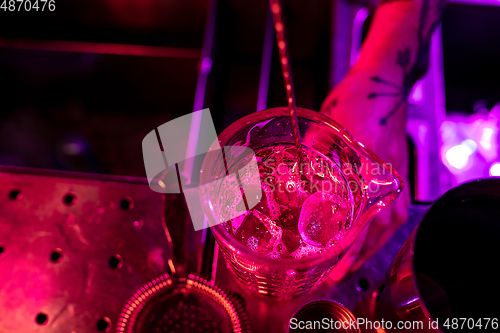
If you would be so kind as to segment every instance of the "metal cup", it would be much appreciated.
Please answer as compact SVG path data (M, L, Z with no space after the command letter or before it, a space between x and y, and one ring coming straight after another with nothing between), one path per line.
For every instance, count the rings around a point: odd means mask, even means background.
M358 327L356 319L352 312L340 303L329 300L316 300L305 305L294 314L290 320L288 329L288 333L309 332L311 333L316 332L326 333L333 332L344 332L352 333L361 332Z
M500 311L499 301L490 301L500 299L497 274L498 258L500 251L500 179L485 179L464 184L447 192L430 209L420 224L412 233L400 250L390 268L385 281L373 295L370 312L376 317L396 322L401 321L406 331L431 332L456 331L483 331L498 328L498 315ZM488 322L489 327L484 326Z

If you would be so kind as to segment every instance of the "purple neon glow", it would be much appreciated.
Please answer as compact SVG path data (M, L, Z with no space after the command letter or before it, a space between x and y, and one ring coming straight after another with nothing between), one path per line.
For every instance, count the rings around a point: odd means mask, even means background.
M270 74L271 68L272 54L274 42L274 26L272 13L269 8L267 18L265 31L264 42L262 57L261 69L259 85L257 103L257 111L263 110L267 108L267 101L268 95Z
M351 42L350 65L351 66L358 60L360 52L362 42L363 26L369 14L368 8L362 7L356 14L353 23L352 37Z
M492 146L492 144L491 140L494 133L494 131L492 128L488 127L484 127L482 133L480 141L480 145L486 150L491 150Z
M205 94L207 86L207 77L211 70L212 64L211 54L212 50L214 35L216 11L216 0L211 0L209 3L209 7L203 40L201 56L200 70L198 75L193 108L193 116L189 136L189 141L186 156L194 156L192 154L196 149L198 141L201 122L201 112L196 113L204 108ZM183 172L188 184L190 185L194 166L193 165L193 159L188 158L185 163Z
M452 147L447 150L445 154L445 163L456 169L464 169L468 164L470 155L471 155L475 152L477 148L477 144L472 140L469 139L464 141L460 144Z
M210 74L212 66L212 59L209 57L204 57L201 62L201 66L200 70L201 74L205 75L205 76Z
M416 160L416 166L417 181L415 185L415 199L425 201L430 201L434 199L431 195L429 183L431 182L430 178L431 174L429 166L430 164L430 143L429 139L430 133L430 125L426 120L409 118L407 122L406 130L415 145L415 149L418 157Z
M442 122L440 129L442 143L441 150L441 158L444 164L453 176L453 185L459 184L470 180L492 176L500 176L500 169L498 136L500 120L500 103L489 110L482 104L475 107L475 114L471 115L462 114L458 115L447 116L445 121Z
M494 162L490 167L489 171L489 175L492 176L499 177L500 175L500 162Z
M480 152L487 162L491 162L496 160L498 156L498 145L497 141L498 135L498 129L496 125L492 121L483 122L478 125L478 138L479 148L478 146Z
M409 102L412 104L419 105L423 103L424 101L424 90L423 81L419 80L413 87L411 92L408 97Z

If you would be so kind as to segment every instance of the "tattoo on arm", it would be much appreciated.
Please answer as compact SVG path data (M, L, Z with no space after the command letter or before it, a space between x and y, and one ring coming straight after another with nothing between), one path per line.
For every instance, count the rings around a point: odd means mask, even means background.
M408 93L406 91L408 88L404 86L398 85L386 80L382 79L377 76L372 76L371 80L393 89L393 91L389 92L379 92L371 93L366 97L369 99L386 96L393 97L398 97L397 101L393 108L388 112L388 114L381 118L379 122L380 125L385 125L387 121L398 109L403 103L406 103Z
M370 78L372 81L387 87L393 91L375 92L371 93L366 97L369 99L380 97L397 97L398 99L392 109L388 113L388 114L381 118L379 122L380 125L385 125L388 119L398 110L400 106L406 103L407 97L410 92L412 84L407 84L408 71L407 68L410 63L411 55L411 49L408 47L403 50L398 51L397 59L396 64L402 68L402 73L403 77L402 79L403 85L398 84L382 78L375 76Z
M399 97L394 106L385 116L380 119L379 125L385 125L390 117L398 110L400 106L407 103L407 97L411 91L413 85L425 72L428 66L428 59L432 34L439 22L447 0L439 0L432 4L434 6L435 16L436 17L432 18L431 0L423 0L419 20L417 46L415 52L415 63L410 67L411 54L411 50L408 46L403 50L399 50L397 54L396 64L402 68L402 85L391 82L388 80L375 76L370 78L372 81L392 89L392 91L386 92L375 92L371 93L366 97L369 99L380 97ZM380 4L384 4L397 1L411 1L409 0L382 0Z
M336 107L337 103L338 103L338 99L337 98L333 98L332 100L327 103L325 109L334 109L332 108Z

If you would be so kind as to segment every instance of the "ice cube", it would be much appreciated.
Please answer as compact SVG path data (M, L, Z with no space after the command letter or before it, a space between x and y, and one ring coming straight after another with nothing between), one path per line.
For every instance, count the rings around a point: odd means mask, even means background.
M316 192L307 199L303 204L299 218L298 225L299 234L305 242L313 246L319 246L323 247L327 246L332 239L340 233L346 222L348 217L347 200L340 196L324 192Z
M281 241L279 241L267 255L272 258L274 259L278 259L282 257L283 255L287 253L287 249L283 242Z
M317 247L303 242L295 251L290 254L290 256L296 259L300 259L314 254L319 252L323 249L321 247Z
M246 217L249 213L248 211L227 222L226 223L226 228L230 234L235 235Z
M263 179L262 183L262 187L263 193L262 198L260 202L255 208L268 215L272 220L276 221L284 209L286 209L286 205L282 204L282 202L278 201L276 197L276 181L274 176L268 176L268 178Z
M346 184L338 168L332 163L320 156L315 154L309 154L304 160L302 171L302 180L301 184L304 191L309 193L320 192L335 193L340 192L344 193L348 191Z
M254 209L246 216L243 222L237 231L234 237L243 244L250 248L253 251L265 254L270 253L281 241L283 232L281 228L274 223L269 217L259 211Z
M274 152L274 148L270 147L268 148L261 149L257 151L256 151L255 155L256 155L258 161L261 162L265 162Z
M301 241L299 233L297 228L289 230L283 230L282 242L286 249L283 253L283 255L289 255L293 252L298 249L301 244Z
M277 221L278 225L287 228L293 226L297 227L301 204L306 198L310 194L303 192L296 179L299 177L291 176L287 176L283 175L275 178L278 180L271 186L263 186L267 206L269 209L269 215L273 221Z
M281 175L277 177L276 185L274 191L274 196L278 202L286 206L297 206L300 204L300 200L303 195L300 185L300 178L296 175Z

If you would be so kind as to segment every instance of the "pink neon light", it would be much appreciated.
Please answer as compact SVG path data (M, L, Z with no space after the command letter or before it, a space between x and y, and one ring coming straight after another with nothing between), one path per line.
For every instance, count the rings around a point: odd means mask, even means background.
M476 151L477 145L473 140L468 139L464 141L459 145L454 146L448 149L445 154L445 158L448 165L452 166L453 168L461 170L465 168L468 164L470 155L471 155Z
M500 162L496 162L492 164L489 170L490 177L491 176L500 176Z
M414 86L409 96L409 101L413 104L421 104L424 100L424 95L423 84L422 80L419 80Z
M492 144L491 140L494 132L492 128L487 127L483 128L483 129L481 137L480 142L479 142L482 147L487 150L491 150L492 146Z

